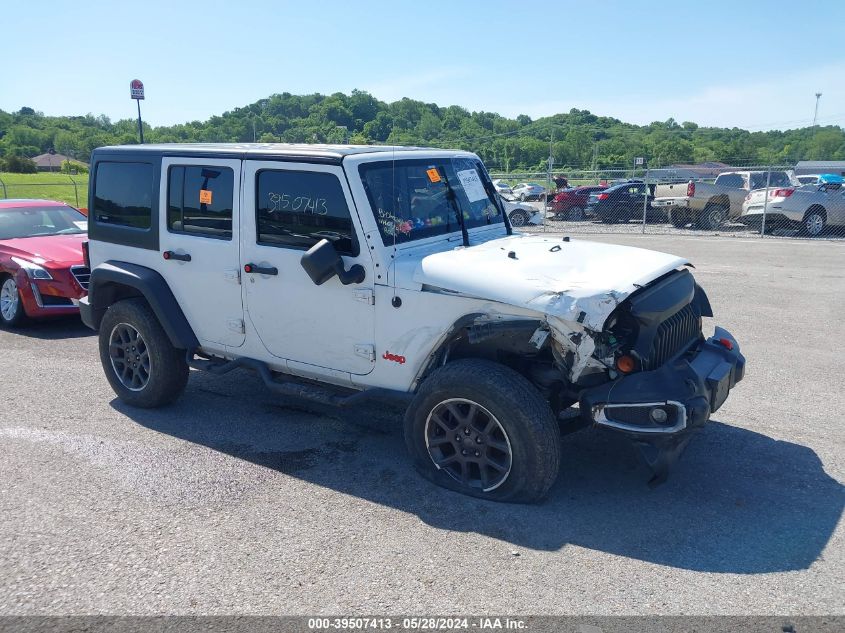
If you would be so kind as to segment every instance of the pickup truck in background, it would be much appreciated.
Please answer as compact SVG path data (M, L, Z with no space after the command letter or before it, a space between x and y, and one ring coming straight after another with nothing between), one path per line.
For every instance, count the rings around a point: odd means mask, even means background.
M690 181L685 183L657 184L654 194L653 207L666 209L670 221L675 227L682 228L690 224L697 228L712 230L717 228L727 220L738 218L742 213L742 206L748 193L753 190L767 187L767 171L737 171L722 173L711 183ZM772 171L769 185L775 187L789 186L793 183L785 171Z

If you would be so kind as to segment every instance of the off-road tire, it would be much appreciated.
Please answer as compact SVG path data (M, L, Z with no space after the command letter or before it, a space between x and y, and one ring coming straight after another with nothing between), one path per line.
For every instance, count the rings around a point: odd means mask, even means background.
M707 204L699 216L697 224L699 228L705 230L715 230L724 224L728 217L728 209L721 205Z
M24 309L22 300L20 296L20 292L13 278L9 275L0 275L0 292L12 290L17 297L14 310L9 318L0 311L0 327L8 328L19 327L27 322L27 316Z
M145 300L136 298L119 301L109 307L101 322L99 330L99 352L104 371L109 382L118 397L127 404L141 408L155 408L171 403L179 397L186 387L189 371L185 356L185 350L180 350L174 347L155 315ZM149 358L149 367L148 378L140 389L132 390L123 383L112 361L111 347L112 335L119 326L128 326L136 331L141 338Z
M404 429L406 446L418 471L426 478L443 487L483 499L506 502L530 503L542 499L557 478L560 464L561 450L559 426L548 404L537 390L526 378L504 366L487 360L466 359L455 361L433 372L422 384L405 414ZM510 451L510 469L504 480L494 489L486 491L460 482L443 469L436 466L428 447L426 430L430 415L446 402L461 399L475 403L493 416L505 433Z

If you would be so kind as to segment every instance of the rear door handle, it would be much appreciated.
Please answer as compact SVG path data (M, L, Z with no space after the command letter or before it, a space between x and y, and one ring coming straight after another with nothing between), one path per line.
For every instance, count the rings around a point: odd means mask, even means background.
M278 275L278 269L275 267L263 267L250 263L244 265L244 272L247 273L267 275Z
M187 253L181 254L169 250L163 252L163 258L166 260L174 260L187 262L191 261L191 255Z

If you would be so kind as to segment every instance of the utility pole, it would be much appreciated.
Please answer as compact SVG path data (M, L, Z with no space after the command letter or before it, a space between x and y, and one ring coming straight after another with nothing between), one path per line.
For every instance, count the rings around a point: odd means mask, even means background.
M814 115L813 122L813 127L815 128L817 123L817 119L819 103L820 98L822 95L821 91L814 94L816 98Z

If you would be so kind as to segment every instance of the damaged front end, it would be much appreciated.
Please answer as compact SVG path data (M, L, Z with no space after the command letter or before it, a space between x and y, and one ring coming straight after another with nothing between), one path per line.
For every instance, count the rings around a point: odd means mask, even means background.
M599 333L580 324L548 317L552 340L552 352L558 369L566 375L579 407L580 421L628 435L642 450L643 457L654 473L653 485L665 480L670 467L682 452L693 432L704 425L712 414L721 406L736 383L743 378L745 361L734 338L726 330L716 327L714 336L706 340L702 333L702 316L713 316L708 299L687 269L673 271L631 295L617 305Z

